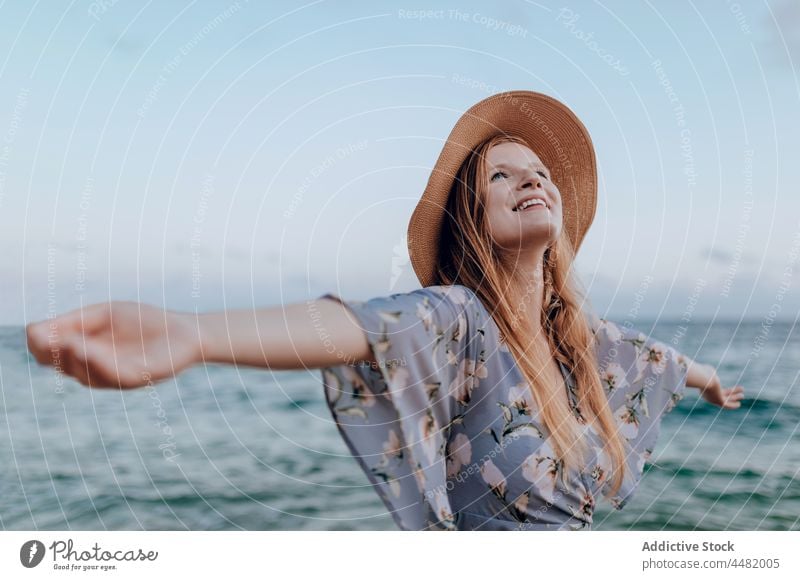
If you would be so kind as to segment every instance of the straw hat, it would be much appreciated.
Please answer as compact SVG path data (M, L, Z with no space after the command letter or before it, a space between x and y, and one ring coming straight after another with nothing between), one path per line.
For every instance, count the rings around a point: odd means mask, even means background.
M475 104L460 117L450 134L433 169L425 190L411 217L408 228L408 249L413 268L423 287L433 285L440 236L447 200L458 170L473 149L493 135L505 133L521 137L550 170L552 180L560 191L563 205L563 225L577 253L584 236L594 218L597 199L597 175L595 154L591 139L585 127L570 109L552 97L536 92L520 90L495 94Z

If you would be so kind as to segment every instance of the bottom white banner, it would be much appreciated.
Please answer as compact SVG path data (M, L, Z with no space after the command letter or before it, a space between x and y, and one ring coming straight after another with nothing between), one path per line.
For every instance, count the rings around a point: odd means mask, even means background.
M40 531L20 532L0 532L0 578L70 577L75 578L158 578L189 573L259 577L318 574L327 578L391 578L414 574L429 577L436 573L488 578L511 573L571 575L610 572L616 579L668 576L677 572L708 578L800 578L800 532L746 531L718 532L585 532L581 533L530 531L526 533L483 532L451 533L408 532L279 532L109 531L87 532Z

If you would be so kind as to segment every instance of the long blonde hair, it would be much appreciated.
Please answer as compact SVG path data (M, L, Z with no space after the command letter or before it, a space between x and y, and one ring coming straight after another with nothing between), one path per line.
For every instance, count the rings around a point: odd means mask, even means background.
M499 143L512 142L530 147L520 138L505 133L490 138L474 149L459 170L448 199L437 261L436 284L461 284L473 289L492 314L502 338L513 355L520 370L530 386L544 426L550 433L556 461L563 483L572 470L584 464L587 446L569 404L566 391L544 378L541 373L550 359L533 346L533 340L520 328L518 311L511 304L506 289L511 278L503 269L497 247L492 243L483 203L489 182L486 155L490 148ZM578 406L582 419L594 423L612 467L611 495L617 495L625 476L625 449L601 382L592 331L580 308L581 303L587 301L573 273L574 251L564 227L559 238L545 250L543 264L544 289L541 321L552 355L570 371L575 381ZM611 474L602 474L607 481Z

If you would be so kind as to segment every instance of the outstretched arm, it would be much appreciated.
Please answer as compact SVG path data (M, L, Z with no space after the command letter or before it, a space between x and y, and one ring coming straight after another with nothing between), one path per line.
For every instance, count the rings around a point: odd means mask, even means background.
M744 387L739 385L729 388L723 388L715 368L711 365L698 363L687 356L683 354L688 366L686 386L700 389L702 397L710 403L726 409L734 409L741 407L741 400L744 396Z
M333 300L319 299L306 302L253 310L233 310L199 315L169 311L134 302L112 302L88 306L52 319L30 324L26 328L29 349L39 363L52 366L87 386L127 388L143 386L172 376L190 366L204 361L273 368L278 370L323 367L338 364L374 360L364 333L345 306Z

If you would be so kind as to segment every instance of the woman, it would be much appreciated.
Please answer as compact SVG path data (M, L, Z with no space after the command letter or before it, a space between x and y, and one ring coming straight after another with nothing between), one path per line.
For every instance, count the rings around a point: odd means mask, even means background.
M422 289L361 302L346 302L331 293L308 303L257 310L188 315L123 301L96 305L27 327L30 350L43 365L58 360L62 370L87 386L132 388L164 379L199 361L240 364L282 369L321 368L327 402L342 437L401 529L509 530L514 529L589 529L598 492L620 510L633 494L658 436L661 418L682 398L685 385L700 388L704 399L727 410L740 407L743 387L723 388L714 368L695 362L635 330L613 324L581 309L585 299L572 276L572 262L595 213L597 181L594 151L586 129L566 106L547 96L527 91L515 91L491 96L469 109L454 126L409 225L409 253Z

